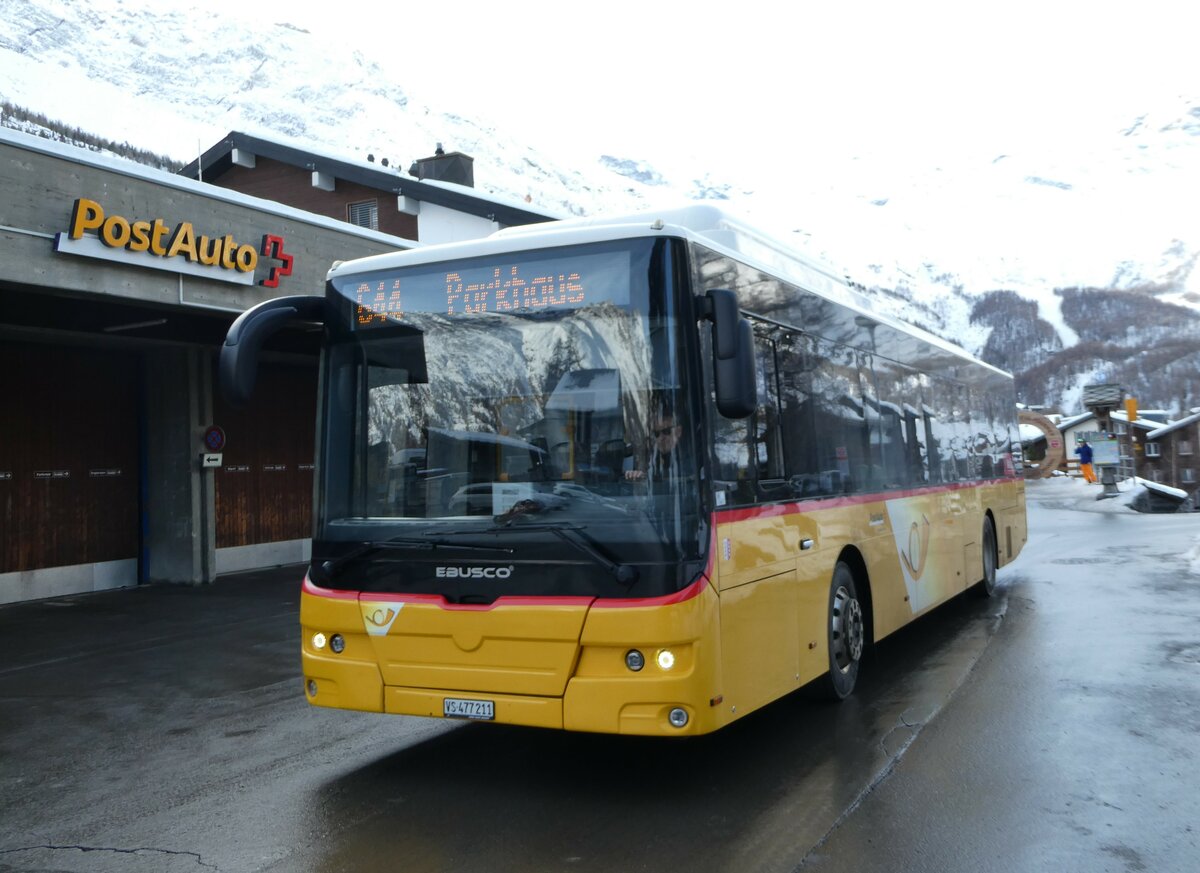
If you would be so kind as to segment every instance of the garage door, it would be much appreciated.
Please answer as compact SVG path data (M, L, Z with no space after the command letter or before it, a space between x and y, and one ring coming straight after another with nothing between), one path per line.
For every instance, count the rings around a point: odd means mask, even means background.
M136 558L138 547L138 406L140 372L137 354L101 349L5 341L0 344L0 494L0 573Z
M227 434L222 467L216 471L216 548L225 548L300 539L311 536L317 368L263 363L260 369L254 399L238 411L225 405L218 392L214 402L214 419Z

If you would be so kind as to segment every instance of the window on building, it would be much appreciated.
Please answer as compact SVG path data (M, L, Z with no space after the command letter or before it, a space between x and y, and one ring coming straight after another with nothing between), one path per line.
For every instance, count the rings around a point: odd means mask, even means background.
M1156 458L1161 456L1160 451L1160 445L1156 442L1147 442L1145 445L1145 456L1149 458Z
M1178 444L1178 451L1180 455L1192 455L1192 443L1188 440L1181 440Z
M1192 468L1183 468L1181 471L1181 482L1188 484L1192 484L1196 482L1196 471Z
M1115 424L1115 433L1119 435L1124 435L1126 432L1126 423L1118 421Z
M1151 471L1152 480L1153 482L1161 484L1163 479L1163 473L1160 469L1155 469Z
M376 200L371 200L348 204L348 221L353 224L374 230L378 230L378 205Z

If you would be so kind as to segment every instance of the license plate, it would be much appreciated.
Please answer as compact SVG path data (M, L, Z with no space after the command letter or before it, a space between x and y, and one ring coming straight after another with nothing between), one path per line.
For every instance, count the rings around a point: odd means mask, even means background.
M443 712L445 717L485 720L494 720L494 702L490 700L480 700L449 698L444 698L444 707Z

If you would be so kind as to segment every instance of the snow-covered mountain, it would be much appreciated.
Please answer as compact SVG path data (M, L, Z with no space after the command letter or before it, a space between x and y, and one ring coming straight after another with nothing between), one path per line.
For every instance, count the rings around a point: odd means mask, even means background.
M1022 400L1077 408L1079 387L1103 375L1139 396L1142 404L1182 412L1200 403L1200 228L1189 212L1200 199L1200 101L1167 98L1081 150L1049 143L1035 152L965 152L921 166L892 161L886 145L816 166L788 165L786 152L743 165L710 165L690 155L589 153L584 142L568 156L539 149L518 129L421 100L384 64L357 48L319 36L289 21L287 8L258 10L251 28L244 16L173 4L165 8L123 0L0 0L0 99L98 135L187 162L230 130L297 139L302 145L357 159L371 153L403 168L439 143L474 156L477 188L565 216L617 212L691 199L719 200L749 221L829 262L868 288L881 308L940 334L1016 373Z

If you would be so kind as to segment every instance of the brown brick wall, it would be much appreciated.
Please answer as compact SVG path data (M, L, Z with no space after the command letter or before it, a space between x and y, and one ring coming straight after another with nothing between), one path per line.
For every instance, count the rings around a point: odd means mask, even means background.
M379 231L411 240L418 239L418 217L398 211L396 194L340 179L336 180L334 191L327 191L311 186L311 171L263 157L256 157L256 168L232 167L211 183L215 185L339 220L347 220L347 207L351 203L373 200L378 201Z

